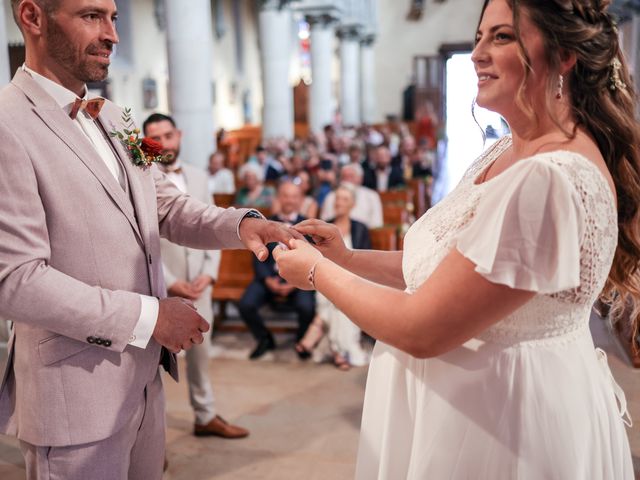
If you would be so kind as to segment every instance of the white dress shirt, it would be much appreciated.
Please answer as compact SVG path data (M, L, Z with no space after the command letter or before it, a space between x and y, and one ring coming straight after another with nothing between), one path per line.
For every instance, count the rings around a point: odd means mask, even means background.
M379 192L387 192L388 188L389 177L391 172L391 167L387 167L383 170L376 170L375 173L376 173L377 189L375 189Z
M235 193L235 182L233 173L230 169L222 168L214 174L210 174L208 181L208 188L211 195L219 193L220 194L230 194Z
M125 180L124 172L112 149L100 128L83 109L77 115L74 123L78 128L89 140L94 147L99 156L104 162L108 169L124 190ZM155 328L159 310L159 303L157 298L140 294L141 308L139 318L130 338L129 344L141 348L146 348ZM61 85L37 73L23 64L22 69L31 75L41 88L47 92L58 104L67 114L78 96ZM82 99L88 99L88 93L86 88Z
M182 167L180 159L176 159L174 163L170 165L165 165L161 164L160 167L170 181L183 193L187 193L187 188L186 179L184 175L181 171Z

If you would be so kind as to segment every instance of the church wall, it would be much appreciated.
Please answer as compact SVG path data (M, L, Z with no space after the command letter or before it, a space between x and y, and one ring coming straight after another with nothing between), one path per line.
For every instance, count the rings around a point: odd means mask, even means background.
M407 0L378 0L378 32L374 45L376 60L376 73L375 84L377 103L377 121L382 121L387 114L401 114L402 91L410 82L413 66L413 56L436 55L442 44L449 44L473 42L482 1L456 0L448 0L443 3L435 3L431 0L425 0L425 8L422 18L417 21L407 21L407 14L411 3Z
M169 112L166 30L161 30L156 21L154 6L154 0L120 0L116 2L121 12L118 27L122 43L116 50L110 70L110 90L113 100L120 105L132 108L136 121L141 122L153 111ZM234 129L243 126L244 120L242 97L245 90L249 90L250 114L248 120L252 123L260 123L262 105L261 74L258 43L257 18L253 2L240 2L243 25L244 70L239 72L236 65L235 40L232 0L223 0L225 34L218 40L214 31L212 39L214 46L214 61L213 82L215 86L215 103L212 107L216 128ZM154 108L144 108L143 83L144 78L156 80L158 105ZM7 37L10 44L23 42L22 36L10 15L11 10L9 0L0 0L4 2L7 19ZM124 41L131 43L125 46ZM236 87L231 87L235 81Z

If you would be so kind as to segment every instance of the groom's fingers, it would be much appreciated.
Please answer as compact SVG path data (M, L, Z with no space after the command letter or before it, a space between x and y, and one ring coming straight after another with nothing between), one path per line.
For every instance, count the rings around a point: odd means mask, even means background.
M268 256L268 250L265 245L262 241L258 236L251 236L245 240L245 244L248 249L254 254L259 261L265 261Z

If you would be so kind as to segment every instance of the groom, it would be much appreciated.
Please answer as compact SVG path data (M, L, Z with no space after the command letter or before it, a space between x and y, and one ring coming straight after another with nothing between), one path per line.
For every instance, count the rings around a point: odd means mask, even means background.
M127 151L106 133L121 128L121 109L107 100L103 106L78 101L87 98L86 82L106 79L110 55L118 39L115 29L116 7L113 0L11 0L14 17L25 39L26 61L8 86L0 91L0 317L16 322L9 346L9 359L0 390L0 432L18 436L29 478L100 479L161 479L164 454L164 400L158 366L160 362L177 380L176 352L201 343L208 326L189 301L177 297L165 298L160 255L160 236L194 249L249 248L263 261L267 256L266 242L289 240L290 233L275 222L268 222L249 211L211 207L182 194L156 167L135 167Z

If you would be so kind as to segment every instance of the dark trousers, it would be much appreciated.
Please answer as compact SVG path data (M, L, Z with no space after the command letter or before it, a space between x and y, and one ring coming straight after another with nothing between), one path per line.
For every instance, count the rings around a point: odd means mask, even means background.
M258 311L262 306L268 302L274 305L275 296L262 282L254 281L248 286L239 302L239 310L242 318L249 328L255 339L259 341L271 337L271 333L264 324L264 322ZM296 288L286 299L285 305L291 307L297 313L298 319L298 328L296 336L298 341L303 337L315 314L315 293L311 291L297 290Z

